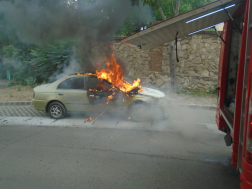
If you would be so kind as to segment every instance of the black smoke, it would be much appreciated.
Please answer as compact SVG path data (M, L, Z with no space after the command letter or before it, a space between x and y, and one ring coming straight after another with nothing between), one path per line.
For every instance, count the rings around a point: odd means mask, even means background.
M132 7L131 0L64 0L9 0L2 1L0 0L0 12L3 12L10 24L16 29L19 39L23 42L27 43L44 44L63 39L71 39L76 41L76 47L77 47L82 69L86 71L94 71L93 60L92 61L91 51L93 44L97 42L107 45L113 40L116 29L121 25ZM99 50L106 52L108 48L103 48Z

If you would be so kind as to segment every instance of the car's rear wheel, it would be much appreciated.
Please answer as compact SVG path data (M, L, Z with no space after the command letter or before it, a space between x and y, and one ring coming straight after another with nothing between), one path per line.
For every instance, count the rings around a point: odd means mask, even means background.
M62 103L58 102L52 102L49 106L48 112L50 116L51 117L55 119L61 119L65 117L66 115L66 111L67 113L66 109Z

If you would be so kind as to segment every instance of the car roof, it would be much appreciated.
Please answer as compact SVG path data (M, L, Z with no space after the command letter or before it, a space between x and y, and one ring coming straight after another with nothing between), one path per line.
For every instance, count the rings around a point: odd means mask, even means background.
M88 73L74 73L70 74L64 77L64 80L68 78L77 77L81 77L79 76L86 77L92 77L97 78L97 75L96 74ZM101 79L103 80L110 84L111 85L112 85L114 84L105 79Z
M91 75L95 76L97 75L93 73L89 73L81 72L83 73L75 72L77 73L73 73L66 75L69 76L75 76L73 75L80 76L91 76Z

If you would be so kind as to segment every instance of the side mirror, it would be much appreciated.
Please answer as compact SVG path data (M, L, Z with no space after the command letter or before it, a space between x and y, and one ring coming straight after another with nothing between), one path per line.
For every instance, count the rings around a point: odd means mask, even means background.
M112 88L111 91L113 93L117 91L115 88Z

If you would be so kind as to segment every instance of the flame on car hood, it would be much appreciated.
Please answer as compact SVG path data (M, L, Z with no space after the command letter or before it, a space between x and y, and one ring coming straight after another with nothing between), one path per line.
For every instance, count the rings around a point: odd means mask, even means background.
M118 63L114 53L112 53L109 57L104 57L104 58L106 61L106 67L101 69L96 70L96 74L97 78L102 79L104 79L108 81L117 87L122 91L124 92L128 92L136 88L138 88L140 92L141 88L140 81L141 81L138 77L136 81L135 79L132 84L128 83L124 80L123 73L123 71L124 67Z

